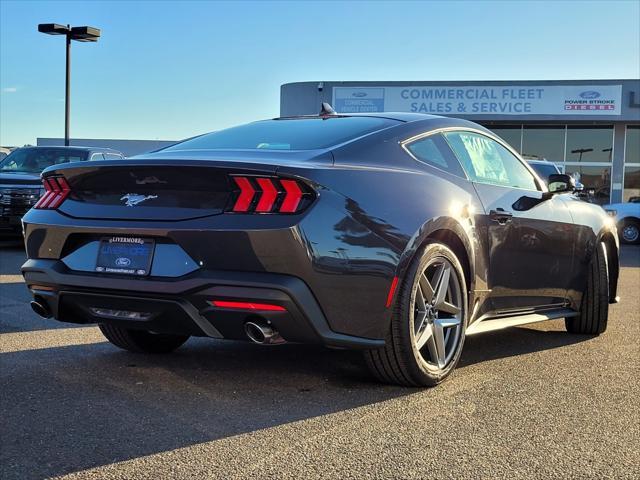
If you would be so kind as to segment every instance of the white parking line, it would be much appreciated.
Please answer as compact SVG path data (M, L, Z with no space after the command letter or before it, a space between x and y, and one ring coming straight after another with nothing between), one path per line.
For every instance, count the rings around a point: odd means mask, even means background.
M106 340L97 327L78 327L74 328L66 328L6 333L0 334L0 354L42 349L91 344L106 342Z

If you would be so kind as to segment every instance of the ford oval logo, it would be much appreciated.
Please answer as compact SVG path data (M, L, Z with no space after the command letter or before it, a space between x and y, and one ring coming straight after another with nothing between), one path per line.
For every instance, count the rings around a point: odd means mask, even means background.
M126 267L130 265L131 263L131 259L124 257L120 257L115 260L116 267L117 266L122 267Z
M362 97L366 97L367 95L367 93L365 92L354 92L353 91L352 96L360 98Z
M579 94L580 97L584 99L595 99L600 97L602 95L597 91L584 91Z

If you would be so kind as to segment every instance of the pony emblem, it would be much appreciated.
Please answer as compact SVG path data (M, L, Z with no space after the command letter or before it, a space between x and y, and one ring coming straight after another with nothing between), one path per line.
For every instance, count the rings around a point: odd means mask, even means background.
M132 207L138 205L138 204L147 200L157 198L157 195L142 195L131 193L125 195L119 200L124 200L126 201L125 205L128 207Z

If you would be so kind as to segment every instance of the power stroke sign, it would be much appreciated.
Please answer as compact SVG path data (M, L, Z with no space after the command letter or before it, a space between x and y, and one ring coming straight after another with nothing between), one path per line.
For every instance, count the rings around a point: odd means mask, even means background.
M622 85L491 85L454 86L438 85L432 86L337 87L333 88L333 106L336 111L342 113L353 113L395 111L436 114L467 115L621 115Z

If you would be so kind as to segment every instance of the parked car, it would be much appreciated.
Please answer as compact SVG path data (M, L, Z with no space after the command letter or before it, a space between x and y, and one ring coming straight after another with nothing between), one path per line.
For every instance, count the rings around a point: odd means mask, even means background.
M527 162L544 182L547 184L549 176L555 174L560 174L561 172L557 166L553 163L546 160L526 160Z
M604 208L615 220L619 233L622 242L630 244L640 244L640 197L632 197L628 202L605 205Z
M0 148L0 161L2 160L11 153L11 150L9 148L1 147Z
M40 176L41 171L50 166L70 162L103 159L124 159L122 153L111 149L87 147L25 147L14 150L0 162L0 206L1 210L0 225L0 235L16 235L21 233L21 218L38 200L44 192Z
M200 136L156 152L124 160L51 166L43 174L47 194L24 218L27 257L21 271L33 296L32 309L42 316L79 324L97 324L112 344L132 352L163 353L175 350L191 336L249 340L261 344L296 342L363 350L370 369L379 380L410 386L432 386L446 379L458 363L466 335L549 319L564 318L569 333L599 335L607 328L608 304L616 300L619 249L616 229L602 208L576 199L572 177L560 174L551 176L548 187L515 151L487 129L466 120L407 113L337 115L325 104L320 114L260 121Z

